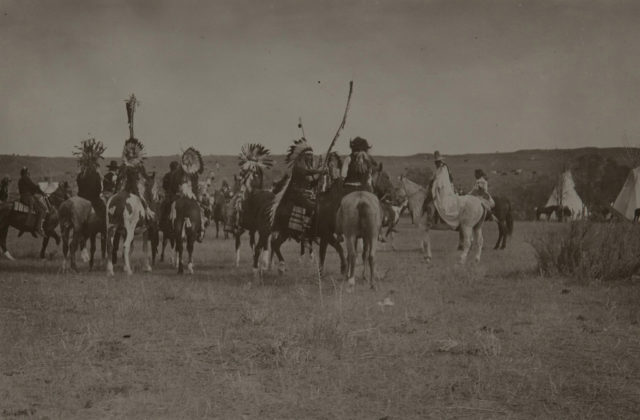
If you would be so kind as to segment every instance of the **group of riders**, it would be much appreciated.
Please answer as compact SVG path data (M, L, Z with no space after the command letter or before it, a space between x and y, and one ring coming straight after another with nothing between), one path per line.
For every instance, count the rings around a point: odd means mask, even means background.
M329 157L326 167L318 167L315 163L313 150L304 137L296 141L289 149L287 160L291 167L290 178L283 200L301 208L312 218L317 208L317 201L318 184L322 181L333 182L340 179L343 195L356 191L374 192L372 181L372 171L378 166L369 153L371 146L367 140L358 136L350 141L351 153L341 163L339 155L332 153ZM137 181L144 172L144 166L132 167L112 160L107 167L108 172L102 177L96 165L83 168L77 175L78 196L88 200L97 214L106 214L106 202L111 196L124 189L131 193L138 195L147 211L148 205L137 189ZM200 197L197 173L187 173L178 161L171 161L168 172L163 176L162 183L164 198L158 210L166 217L171 212L171 205L180 195L195 199ZM31 208L36 215L36 223L35 232L43 236L43 220L47 210L44 193L38 185L32 181L28 168L24 167L21 171L18 186L21 202ZM435 171L434 180L444 179L445 183L438 183L431 188L444 188L441 193L455 195L452 174L443 157L437 150L434 154ZM478 196L489 210L495 205L489 193L487 176L480 168L475 173L475 182L469 194ZM231 197L229 185L225 183L225 197ZM200 241L204 233L204 226L200 226Z

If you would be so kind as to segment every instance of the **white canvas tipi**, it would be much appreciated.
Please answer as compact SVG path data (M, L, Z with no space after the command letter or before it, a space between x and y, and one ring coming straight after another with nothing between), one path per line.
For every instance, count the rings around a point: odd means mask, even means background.
M571 214L570 220L576 220L586 218L588 214L586 207L577 193L575 189L575 185L571 173L568 169L562 175L559 182L554 189L546 204L546 207L553 206L561 206L570 208ZM557 219L555 212L550 217L551 220Z
M640 167L631 170L623 187L616 199L613 205L613 208L629 220L634 220L635 209L640 208Z

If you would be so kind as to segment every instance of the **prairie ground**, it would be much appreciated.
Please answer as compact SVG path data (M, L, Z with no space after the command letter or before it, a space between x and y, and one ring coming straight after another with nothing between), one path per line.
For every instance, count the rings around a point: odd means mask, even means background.
M343 289L335 254L330 248L325 280L319 284L316 267L307 259L299 260L297 244L286 243L287 273L268 272L263 284L247 284L252 279L247 242L243 246L242 267L234 268L233 242L208 238L196 247L196 275L179 277L168 263L156 265L152 274L137 273L127 278L121 271L109 279L102 271L61 274L59 249L44 262L37 259L39 241L11 236L10 247L18 262L0 260L0 417L63 418L189 418L252 419L355 418L372 419L451 418L640 418L640 284L586 284L563 278L542 278L537 274L534 252L525 240L536 230L557 228L551 223L519 223L506 251L491 250L498 234L493 223L485 228L485 250L482 263L455 266L457 234L442 232L433 233L434 265L428 269L418 250L419 234L404 220L396 239L396 252L383 247L378 254L378 290L372 291L361 281L353 294ZM139 243L134 251L134 259L141 257Z

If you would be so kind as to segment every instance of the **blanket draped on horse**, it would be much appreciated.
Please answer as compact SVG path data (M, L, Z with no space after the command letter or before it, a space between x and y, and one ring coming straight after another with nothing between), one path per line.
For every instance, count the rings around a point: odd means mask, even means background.
M432 187L432 193L435 207L440 217L453 229L457 229L459 225L460 201L460 197L455 193L453 185L451 181L447 166L445 165L438 169L435 176Z

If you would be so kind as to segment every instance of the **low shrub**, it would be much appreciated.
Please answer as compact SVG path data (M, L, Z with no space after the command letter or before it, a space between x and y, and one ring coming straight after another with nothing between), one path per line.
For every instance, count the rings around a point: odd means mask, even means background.
M544 275L561 274L588 281L593 280L607 281L628 278L640 269L640 227L629 223L598 223L586 222L573 222L557 229L541 231L529 240L535 251L540 272Z

